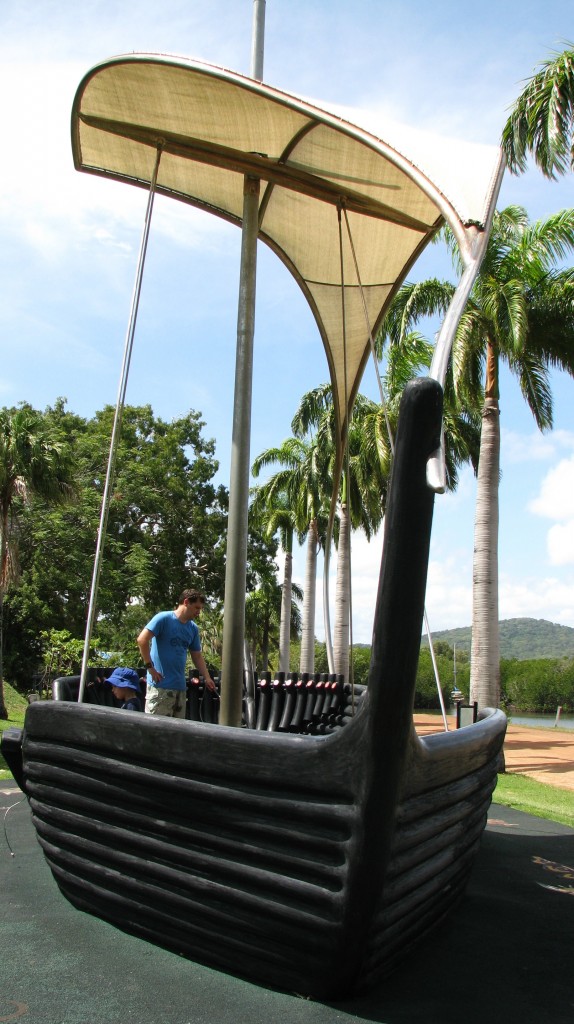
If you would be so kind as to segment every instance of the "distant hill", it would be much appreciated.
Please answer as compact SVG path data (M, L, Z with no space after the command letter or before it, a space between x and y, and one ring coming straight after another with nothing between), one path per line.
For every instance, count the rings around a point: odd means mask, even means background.
M502 658L509 659L513 658L522 660L544 658L574 657L574 628L554 623L544 619L522 618L515 618L500 621L500 653ZM433 641L445 641L452 647L455 643L457 650L471 651L471 626L448 630L432 632ZM425 633L422 639L422 646L428 646L428 639Z

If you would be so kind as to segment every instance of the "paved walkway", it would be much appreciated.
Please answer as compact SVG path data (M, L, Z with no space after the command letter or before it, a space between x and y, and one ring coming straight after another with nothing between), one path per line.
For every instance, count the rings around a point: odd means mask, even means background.
M530 776L538 781L574 792L574 730L516 726L510 723L508 727L504 748L506 771ZM419 713L415 714L415 726L419 735L442 730L443 725L441 716ZM452 716L446 716L450 728L455 728Z

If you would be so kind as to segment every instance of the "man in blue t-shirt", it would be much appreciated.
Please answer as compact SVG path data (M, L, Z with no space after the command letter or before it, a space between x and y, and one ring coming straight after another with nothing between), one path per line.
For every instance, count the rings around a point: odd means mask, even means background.
M188 650L196 667L204 678L206 686L214 692L216 688L202 654L198 627L194 621L200 614L205 602L204 596L196 590L183 590L174 611L159 612L151 619L138 636L137 641L144 664L147 670L147 689L145 711L149 713L185 719L186 687L185 669Z

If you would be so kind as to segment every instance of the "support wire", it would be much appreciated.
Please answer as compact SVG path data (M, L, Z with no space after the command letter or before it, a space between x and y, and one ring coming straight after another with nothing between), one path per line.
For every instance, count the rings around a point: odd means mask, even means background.
M85 690L91 640L97 608L98 587L104 546L106 535L111 489L114 477L117 448L120 435L125 398L141 289L141 286L158 173L163 143L159 143L153 172L150 182L150 186L131 305L130 316L125 341L123 359L110 446L106 476L101 508L86 627L78 700L82 703Z

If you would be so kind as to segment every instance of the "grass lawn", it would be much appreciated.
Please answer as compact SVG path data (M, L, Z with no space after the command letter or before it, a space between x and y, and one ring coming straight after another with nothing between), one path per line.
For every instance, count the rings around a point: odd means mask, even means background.
M4 696L8 713L8 720L0 719L0 732L11 727L22 727L26 710L28 705L26 699L17 692L8 684L4 681ZM5 761L0 754L0 780L5 779L12 779L12 775L8 769Z
M497 803L517 809L526 813L562 823L574 828L574 792L554 787L537 781L525 775L510 773L499 774L497 786L493 795L493 800Z

